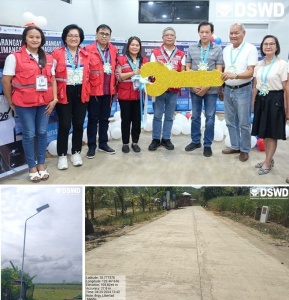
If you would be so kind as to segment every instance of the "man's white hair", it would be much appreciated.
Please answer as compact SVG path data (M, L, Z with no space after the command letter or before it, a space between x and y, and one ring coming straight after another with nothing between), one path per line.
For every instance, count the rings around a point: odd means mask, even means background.
M242 31L245 31L245 27L244 24L240 23L235 23L231 25L230 28L237 26L241 28Z
M162 34L162 38L165 34L165 32L170 30L174 32L175 36L176 34L175 30L171 27L167 27L163 30Z

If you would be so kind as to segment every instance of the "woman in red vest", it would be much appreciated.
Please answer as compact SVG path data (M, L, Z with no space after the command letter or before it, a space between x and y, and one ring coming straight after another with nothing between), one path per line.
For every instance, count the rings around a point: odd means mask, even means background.
M90 93L89 76L89 54L80 45L84 39L84 33L82 29L75 24L67 25L63 30L62 37L64 46L53 51L52 55L56 62L56 75L58 102L56 109L59 121L57 140L58 166L58 170L64 170L68 168L67 154L68 150L68 141L69 133L72 123L72 136L71 161L74 166L81 166L83 163L81 155L83 132L83 127Z
M122 150L125 154L130 151L129 145L130 133L132 138L132 142L131 146L134 152L139 152L142 150L138 145L139 138L141 130L141 111L140 94L139 85L140 83L137 75L139 75L141 66L149 60L141 55L142 48L141 45L141 40L135 36L131 36L128 41L125 55L117 57L116 75L118 80L118 99L121 111L121 121L122 141L123 143Z
M2 81L4 94L10 106L17 114L21 123L22 129L22 143L26 159L29 169L29 177L32 182L37 182L49 179L49 174L46 169L45 162L47 143L47 128L49 117L57 101L56 84L54 74L53 59L51 55L45 53L41 47L45 44L45 37L41 29L35 26L29 26L24 29L22 36L22 46L20 50L9 55L6 59L4 68ZM33 142L36 135L36 146Z

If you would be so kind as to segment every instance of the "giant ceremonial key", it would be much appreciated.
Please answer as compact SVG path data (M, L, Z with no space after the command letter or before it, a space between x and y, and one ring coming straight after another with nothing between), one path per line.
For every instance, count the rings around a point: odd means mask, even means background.
M221 78L222 73L218 70L206 71L202 70L196 71L191 70L187 71L178 72L174 70L169 70L166 65L158 62L148 62L141 67L140 74L142 78L155 77L155 82L146 84L146 90L148 95L153 96L158 96L162 94L169 88L194 87L203 87L220 86L223 84L223 80Z

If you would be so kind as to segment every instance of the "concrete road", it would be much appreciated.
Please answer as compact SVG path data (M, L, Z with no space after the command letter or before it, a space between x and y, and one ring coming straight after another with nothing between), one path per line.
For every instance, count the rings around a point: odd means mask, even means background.
M128 233L86 253L86 275L126 275L126 300L209 300L214 299L221 300L268 299L284 300L289 299L289 249L288 244L278 244L272 239L251 229L227 219L217 216L199 207L190 207L182 209L175 210L155 221Z

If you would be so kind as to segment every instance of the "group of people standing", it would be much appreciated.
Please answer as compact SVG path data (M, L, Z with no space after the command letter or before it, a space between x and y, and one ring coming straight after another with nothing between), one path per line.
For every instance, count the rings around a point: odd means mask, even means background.
M141 66L149 61L142 53L141 41L136 35L129 38L124 55L118 55L117 48L110 43L111 29L106 23L97 27L95 42L82 48L84 33L82 29L74 23L63 28L62 38L64 46L53 51L51 55L44 52L41 47L45 44L45 37L41 29L35 26L28 26L23 31L22 48L7 57L3 72L3 91L9 104L19 117L22 125L23 146L29 169L29 175L32 182L49 179L49 174L45 166L45 156L47 144L46 130L49 116L55 106L59 121L57 140L58 170L68 169L68 138L72 125L72 138L71 161L75 167L83 164L81 155L83 135L83 123L88 112L87 136L88 151L86 155L89 159L94 158L96 150L112 154L116 152L108 144L108 130L113 96L117 93L121 111L122 153L130 152L130 136L132 151L137 152L142 151L138 144L141 131L141 115L142 107L139 77ZM186 70L205 71L220 70L224 84L222 87L191 87L190 94L192 103L191 142L184 150L191 151L201 147L201 113L204 106L206 120L203 141L203 156L208 157L213 155L211 147L214 137L214 129L217 97L224 100L225 118L230 137L231 147L223 150L223 154L239 153L239 160L243 162L248 161L251 144L251 134L264 139L266 156L264 161L256 164L260 175L267 174L274 165L273 155L277 149L277 139L285 139L286 114L289 119L289 85L287 79L289 70L286 62L278 57L280 47L277 37L270 35L265 36L259 48L264 59L259 62L256 46L244 41L246 31L242 24L236 23L231 26L229 36L231 44L223 48L211 41L214 31L214 25L209 22L201 22L198 27L199 42L190 46L187 55L176 46L176 33L173 27L166 27L162 33L163 44L152 51L150 61L157 61L179 72ZM155 151L160 145L171 151L175 148L171 140L171 133L176 105L180 89L170 88L164 93L153 100L154 116L153 120L152 141L147 150ZM252 108L255 111L252 132L250 118ZM286 102L285 89L288 93ZM34 135L36 142L34 146Z

